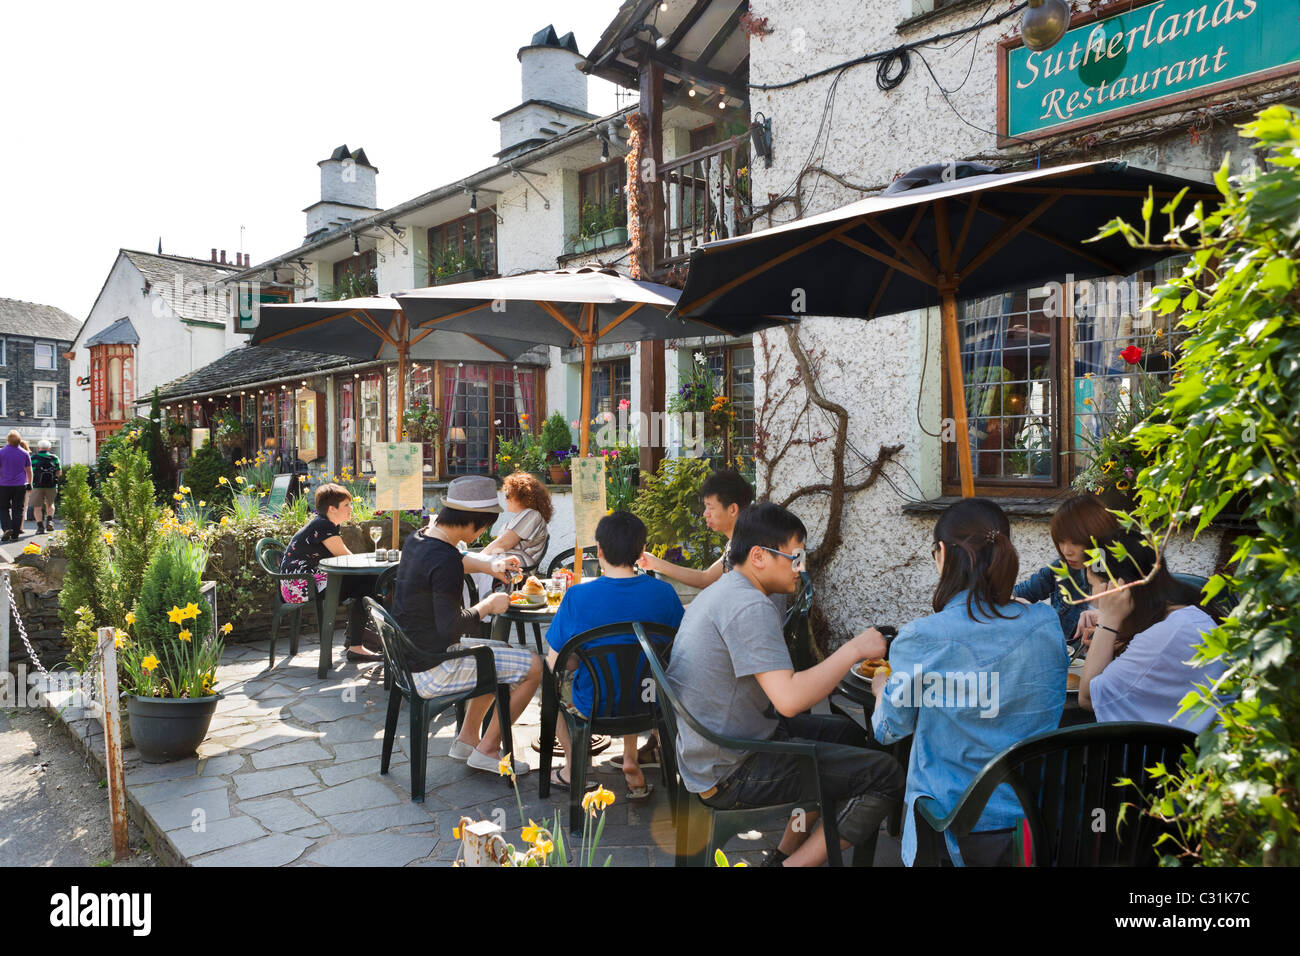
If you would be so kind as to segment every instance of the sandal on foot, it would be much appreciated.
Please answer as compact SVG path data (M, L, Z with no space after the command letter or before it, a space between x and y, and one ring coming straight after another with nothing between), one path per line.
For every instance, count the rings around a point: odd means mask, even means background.
M348 650L346 654L347 661L364 663L371 662L382 662L383 658L381 654L362 653L350 650Z
M625 799L631 802L637 802L646 800L654 793L654 785L646 781L641 787L634 788L629 786L625 794Z
M554 788L565 791L570 791L571 785L569 781L560 776L561 771L568 768L561 767L553 770L551 774L551 784ZM588 792L595 790L599 785L594 781L588 780L585 787L585 791Z

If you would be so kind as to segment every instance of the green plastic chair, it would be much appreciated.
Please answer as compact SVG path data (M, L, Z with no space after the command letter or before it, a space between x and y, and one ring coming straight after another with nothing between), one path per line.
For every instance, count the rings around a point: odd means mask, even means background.
M281 619L285 617L291 617L290 644L290 657L296 655L298 651L302 611L309 605L314 607L319 631L323 632L323 597L317 589L315 579L310 575L280 573L280 567L286 547L280 540L267 537L259 540L255 547L255 556L258 564L272 581L272 621L269 652L269 667L275 667L275 653ZM283 581L300 581L305 583L313 599L305 603L293 604L284 600L280 586Z
M716 850L722 848L733 837L767 823L775 812L816 805L820 810L830 866L843 866L837 820L838 806L834 800L825 796L816 747L809 742L741 739L712 732L685 709L667 681L665 669L639 621L632 625L650 667L656 687L661 747L666 773L670 764L675 784L676 866L709 866ZM677 775L676 748L678 720L683 721L708 742L733 750L791 755L800 763L801 791L796 801L776 806L750 809L719 810L706 804L695 794L689 793ZM873 834L853 851L858 865L866 865L874 858L877 833Z
M919 797L914 804L918 838L917 865L937 865L946 857L942 834L950 832L961 838L971 832L997 787L1010 784L1025 814L1030 841L1029 853L1020 841L1024 828L1017 828L1017 859L1031 859L1034 866L1158 866L1158 854L1153 848L1167 826L1142 812L1141 803L1156 790L1144 769L1161 763L1170 768L1177 767L1184 752L1195 743L1195 734L1181 728L1141 722L1095 723L1050 731L1027 738L992 758L972 781L949 813L932 797ZM1137 788L1114 786L1119 777L1131 779ZM1120 824L1121 806L1138 803L1129 808Z
M546 576L551 577L555 571L562 568L572 571L574 567L575 548L568 548L558 554L552 559L547 568ZM584 548L582 571L584 579L600 576L600 568L595 546Z
M591 629L574 636L558 651L554 671L548 665L544 669L540 738L539 798L548 798L551 786L551 768L558 715L563 714L571 740L569 763L569 827L575 834L583 830L584 816L581 805L590 768L590 742L593 732L617 737L648 732L659 726L653 703L644 700L643 683L650 675L642 647L634 642L588 646L594 641L614 637L632 637L634 630L633 622L622 622ZM593 679L593 704L591 715L583 715L560 703L560 677L573 668L584 669ZM653 652L666 661L677 629L646 621L636 625L649 642L653 635ZM666 789L672 794L675 785L670 776L667 761L661 765Z
M381 776L388 773L403 698L408 702L411 749L411 790L413 802L424 803L426 784L429 726L434 719L449 708L458 705L458 715L467 701L484 694L495 693L497 711L509 715L509 685L498 683L491 649L487 647L466 648L432 655L434 663L471 656L477 661L477 683L468 690L426 699L416 694L408 656L415 648L394 619L378 602L367 596L362 599L367 612L380 637L389 689L389 697L381 756ZM502 720L502 742L506 753L514 753L509 720Z

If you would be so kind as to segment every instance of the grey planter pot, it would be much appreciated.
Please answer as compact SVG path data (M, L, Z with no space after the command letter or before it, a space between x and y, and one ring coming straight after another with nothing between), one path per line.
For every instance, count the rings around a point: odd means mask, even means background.
M208 729L222 695L218 694L204 698L186 699L127 697L127 708L133 742L143 761L150 763L166 763L192 756L207 735Z

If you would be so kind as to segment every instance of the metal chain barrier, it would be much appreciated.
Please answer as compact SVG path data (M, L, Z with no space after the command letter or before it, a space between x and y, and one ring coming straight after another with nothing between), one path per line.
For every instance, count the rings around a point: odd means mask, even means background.
M12 587L11 575L5 574L3 578L9 606L21 640L33 665L49 681L56 680L41 662L27 634ZM103 699L101 680L98 666L103 654L98 642L82 674L80 688L87 705L93 705L95 701ZM85 679L88 674L90 679Z
M17 604L11 583L11 576L6 573L3 577L10 609L22 642L27 651L29 657L41 674L48 678L50 677L49 673L43 665L30 642L23 622L19 613Z

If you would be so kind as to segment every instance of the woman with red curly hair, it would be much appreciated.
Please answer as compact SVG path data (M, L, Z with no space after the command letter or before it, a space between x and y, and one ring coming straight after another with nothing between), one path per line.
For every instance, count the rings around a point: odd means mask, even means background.
M499 554L518 557L521 569L536 568L542 560L547 542L547 526L554 514L548 490L533 474L517 471L504 478L503 489L506 501L505 506L508 519L502 531L482 552L483 557Z

